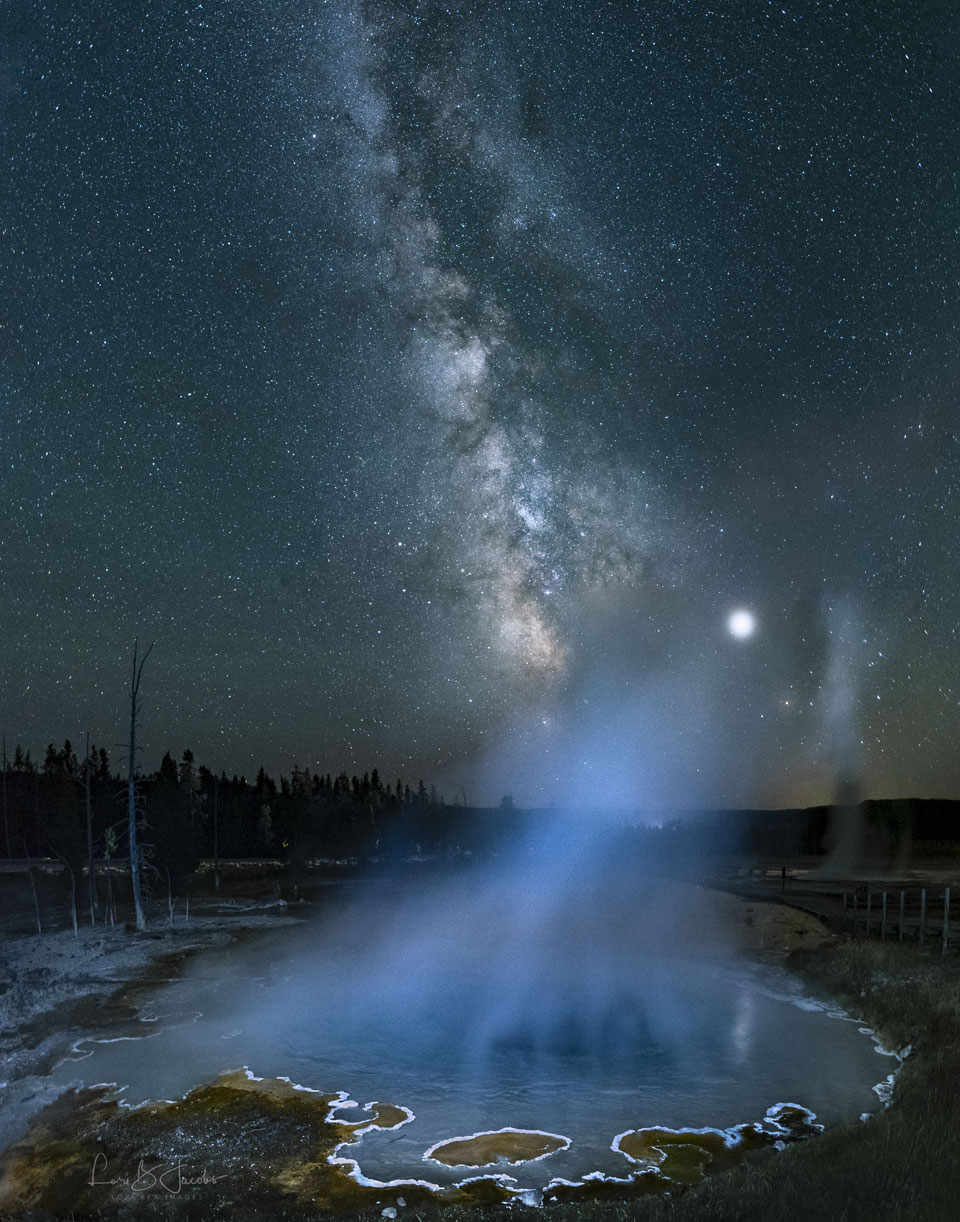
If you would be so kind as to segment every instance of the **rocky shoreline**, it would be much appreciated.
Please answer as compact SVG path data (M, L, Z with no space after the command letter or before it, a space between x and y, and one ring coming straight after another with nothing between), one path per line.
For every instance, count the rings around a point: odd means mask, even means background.
M81 927L78 932L64 931L5 939L0 966L0 1151L7 1143L17 1096L43 1091L45 1074L81 1039L125 1022L138 1022L141 1003L155 986L177 976L186 957L281 925L299 923L284 904L263 905L231 906L228 914L198 916L151 928L145 933L131 933L121 927Z

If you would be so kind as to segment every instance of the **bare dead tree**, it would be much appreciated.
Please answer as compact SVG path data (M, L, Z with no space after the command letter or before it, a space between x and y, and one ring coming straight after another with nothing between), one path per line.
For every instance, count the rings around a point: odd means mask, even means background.
M86 736L86 751L84 769L85 806L86 816L87 850L88 883L91 926L95 926L98 903L93 848L90 785L91 762L90 757L90 738L88 730Z
M52 846L49 850L51 856L60 861L68 875L70 884L70 902L73 933L75 938L79 936L76 877L73 865L67 857Z
M219 892L220 884L219 851L218 842L218 787L219 783L218 778L214 775L213 812L214 863L214 886L215 892Z
M128 826L130 868L137 932L146 931L146 922L142 900L139 852L137 840L137 810L135 780L135 763L137 719L140 708L139 692L143 667L153 647L153 642L137 665L138 643L135 639L130 697L131 701L128 780Z
M72 864L64 858L64 864L69 874L71 893L71 908L72 922L74 937L78 937L79 926L78 917L77 892L76 875Z
M117 846L116 835L112 827L108 827L104 834L104 855L106 862L107 894L107 907L105 917L105 923L109 923L113 928L116 924L116 912L112 884L112 876L110 870L110 859Z
M174 911L175 907L172 892L172 881L168 865L165 869L167 884L168 921L168 924L172 926L174 922Z
M12 855L9 828L7 800L7 764L5 731L2 740L2 760L3 770L2 791L3 815L6 855L9 859Z
M41 916L40 905L33 865L27 845L25 836L23 839L23 846L24 856L27 861L28 875L34 904L38 935L42 935L43 931Z

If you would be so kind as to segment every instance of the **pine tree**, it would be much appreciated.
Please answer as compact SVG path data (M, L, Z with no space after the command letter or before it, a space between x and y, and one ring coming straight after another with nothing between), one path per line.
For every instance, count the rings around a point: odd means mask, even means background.
M76 754L73 749L70 740L66 739L58 757L62 769L68 776L76 776L78 769L78 762Z
M184 750L180 764L179 775L179 779L181 784L192 788L194 780L194 753L189 748Z

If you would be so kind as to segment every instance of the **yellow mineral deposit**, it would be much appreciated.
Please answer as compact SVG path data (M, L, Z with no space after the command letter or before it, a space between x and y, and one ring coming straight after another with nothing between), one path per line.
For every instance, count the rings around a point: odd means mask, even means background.
M122 1107L115 1093L105 1086L68 1092L36 1115L26 1136L7 1151L0 1181L0 1214L20 1215L36 1209L57 1215L111 1213L152 1196L177 1196L200 1216L237 1206L251 1212L289 1208L297 1212L355 1212L394 1205L399 1197L412 1209L438 1203L476 1206L515 1200L521 1193L501 1168L533 1162L570 1147L569 1138L543 1131L509 1128L444 1140L426 1151L424 1157L449 1167L498 1167L497 1174L466 1175L457 1183L442 1187L424 1180L375 1181L364 1176L358 1163L365 1132L393 1130L412 1120L409 1110L389 1103L367 1103L363 1120L338 1120L337 1110L357 1108L342 1093L326 1094L300 1087L284 1079L258 1079L245 1070L224 1074L175 1101ZM810 1111L786 1102L769 1109L762 1121L725 1130L648 1128L621 1133L611 1144L632 1165L623 1178L591 1174L578 1183L555 1180L543 1192L544 1201L635 1197L694 1182L736 1163L751 1150L806 1136L819 1129Z
M259 1079L242 1071L224 1074L173 1102L151 1102L135 1108L121 1107L106 1087L68 1093L36 1117L27 1135L8 1151L0 1186L0 1212L19 1214L35 1208L58 1214L106 1212L148 1197L178 1196L194 1209L212 1211L232 1201L254 1210L286 1201L292 1207L353 1212L377 1205L384 1196L383 1190L356 1182L330 1157L362 1139L362 1130L393 1128L409 1119L409 1112L390 1104L369 1104L369 1115L360 1126L331 1120L344 1096L309 1091L283 1079ZM399 1190L411 1204L424 1204L433 1197L428 1187L409 1185Z
M451 1167L485 1167L499 1163L518 1164L542 1159L555 1152L569 1148L570 1142L567 1137L535 1130L505 1129L446 1140L426 1150L424 1157Z
M726 1130L647 1128L630 1131L615 1138L612 1148L645 1171L655 1170L668 1180L688 1185L700 1181L704 1176L736 1165L750 1152L778 1142L799 1140L820 1130L812 1113L797 1104L781 1103L768 1110L763 1122L742 1124Z

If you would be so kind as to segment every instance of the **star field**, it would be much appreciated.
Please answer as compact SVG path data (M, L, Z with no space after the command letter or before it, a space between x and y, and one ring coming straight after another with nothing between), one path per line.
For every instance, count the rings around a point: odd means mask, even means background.
M189 745L201 760L232 773L310 768L422 775L475 801L693 805L788 805L829 800L840 777L855 778L865 796L956 796L960 789L958 644L960 209L958 165L960 14L950 5L803 3L366 4L241 0L154 7L17 1L0 53L3 176L0 215L1 700L6 738L38 752L49 739L121 740L132 638L158 641L144 677L144 766ZM726 627L737 609L754 616L754 632L736 638Z

